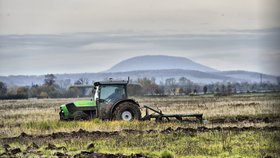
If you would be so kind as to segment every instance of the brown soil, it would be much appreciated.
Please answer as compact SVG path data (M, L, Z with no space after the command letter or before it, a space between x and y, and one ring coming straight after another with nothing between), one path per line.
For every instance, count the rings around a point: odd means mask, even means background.
M176 133L194 134L200 132L223 132L229 131L233 132L252 131L267 131L269 132L280 131L280 127L261 127L263 128L257 127L240 127L242 128L234 127L222 127L208 128L203 126L196 128L186 128L178 127L177 129L173 129L170 127L166 129L161 131L153 130L142 131L138 130L129 130L131 129L126 130L110 132L106 132L94 131L92 132L81 129L80 130L67 133L65 132L59 132L47 135L29 135L25 133L21 133L20 135L16 137L4 138L0 139L0 143L5 151L6 152L0 153L0 157L17 157L18 154L24 154L22 155L30 154L34 154L39 156L39 157L44 155L38 150L40 146L33 142L45 142L48 140L61 139L84 138L94 138L98 139L108 137L112 137L120 135L122 133L130 134L151 133L171 134ZM106 154L90 152L90 149L94 147L94 144L89 144L87 147L87 151L82 151L78 154L74 155L74 158L85 157L89 157L112 158L144 158L147 156L140 154L125 155L119 154ZM55 152L53 156L62 157L72 157L63 152L67 152L67 148L63 146L57 146L53 144L48 143L44 150L59 150L59 152ZM8 144L14 142L27 142L32 143L24 150L17 148L13 148Z
M254 126L246 127L219 127L209 128L202 126L203 127L193 128L185 128L179 127L176 129L175 130L171 128L170 127L160 132L165 134L177 132L183 133L187 133L204 132L217 132L230 131L235 132L252 131L265 131L269 132L278 131L280 130L280 127L273 126L271 127L268 126L264 127L252 127Z
M110 137L114 136L119 135L119 132L116 131L112 132L108 132L92 131L92 132L81 129L80 130L67 133L68 132L60 132L54 133L47 135L30 135L23 132L18 136L14 137L4 138L0 139L0 143L3 142L8 142L21 141L25 141L29 142L31 140L48 140L59 139L63 139L68 138L66 139L79 138L89 137L92 138L99 138Z
M110 154L98 153L85 151L82 151L78 154L74 155L73 158L146 158L148 157L142 154L133 154L129 155L115 154ZM28 154L34 154L40 156L44 156L38 151L24 151L22 152L20 148L16 148L11 150L0 154L0 157L18 157L18 154L21 153L24 155ZM73 156L60 152L56 152L52 155L55 156L57 156L59 158L69 158Z
M96 158L94 157L99 158L146 158L146 156L141 154L124 155L120 154L109 154L93 153L85 151L82 151L80 154L74 155L74 158Z
M271 127L268 126L264 127L240 127L242 128L236 127L219 127L209 128L202 126L203 127L193 128L185 128L179 127L176 129L168 128L164 130L161 131L153 130L142 131L138 130L129 130L131 129L126 130L110 132L92 131L92 132L81 129L80 130L67 133L68 132L60 132L54 133L47 135L29 135L23 132L19 136L15 137L11 137L5 138L0 139L0 143L3 144L11 142L19 141L28 142L35 140L47 140L62 139L83 138L95 138L99 139L101 138L112 137L120 135L120 133L134 134L141 133L155 133L159 132L163 134L176 133L180 132L181 133L185 133L206 132L211 132L232 131L238 132L247 131L280 131L280 127L273 126Z
M71 156L65 153L66 152L68 151L66 147L62 146L59 147L51 143L48 143L47 147L45 147L45 150L59 150L52 155L61 158L68 158L72 157L77 158L95 158L93 157L100 158L146 158L146 156L142 154L133 154L129 155L115 154L111 154L97 153L89 151L81 151L80 153ZM9 144L5 144L1 146L5 149L5 152L1 153L0 152L0 157L16 157L20 156L18 154L26 155L29 154L34 154L39 156L40 157L44 155L38 150L40 146L33 142L25 149L27 150L23 150L19 148L11 148ZM86 148L93 147L93 144L91 144Z
M209 123L216 124L233 123L271 123L280 122L280 115L273 115L269 116L240 116L230 117L226 117L210 118L206 119ZM180 122L190 123L190 124L194 123L198 123L199 120L197 119L189 118L185 118ZM177 121L179 120L172 119L169 121L165 119L160 122L168 122Z
M267 123L280 122L280 116L261 116L257 117L253 116L255 117L245 116L237 116L235 117L225 117L215 118L209 119L209 122L214 123L238 123L242 122L257 123Z

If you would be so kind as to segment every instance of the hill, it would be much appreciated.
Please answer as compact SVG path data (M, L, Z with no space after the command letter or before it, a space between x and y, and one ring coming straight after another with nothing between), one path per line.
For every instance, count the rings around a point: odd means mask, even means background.
M171 69L166 70L145 70L122 72L117 72L109 73L111 72L97 73L86 73L64 74L55 74L58 85L61 81L65 80L70 79L72 84L80 78L86 78L90 81L96 81L103 80L107 78L122 79L127 79L128 75L131 79L135 80L138 78L143 78L145 77L149 78L154 77L157 83L163 82L164 84L165 79L173 77L177 80L181 77L185 77L196 83L200 83L205 84L205 83L226 82L246 82L253 83L255 82L260 83L260 73L255 72L239 71L232 71L210 72L205 72L193 70ZM44 80L44 75L38 76L0 76L0 80L10 85L17 85L22 86L36 84L43 84ZM276 76L262 74L262 82L266 82L277 83Z
M128 59L121 62L113 66L113 67L106 71L107 72L126 72L130 71L147 70L157 70L176 69L193 70L205 72L215 72L219 71L207 66L197 63L189 59L182 57L165 56L161 55L150 55L146 56L140 56Z
M257 83L264 82L277 83L277 76L263 74L256 72L245 71L241 70L229 71L220 71L216 70L204 65L195 62L189 59L180 57L162 56L140 56L125 60L117 64L110 69L104 72L96 73L84 73L62 74L55 74L56 78L58 84L62 86L66 80L72 84L76 81L81 78L87 78L90 82L102 80L110 78L119 79L127 79L128 76L134 80L145 77L150 78L155 78L157 83L164 83L167 78L174 78L178 81L179 77L185 77L190 80L196 83L200 83L205 84L205 83L226 82L242 82ZM29 86L33 84L43 84L44 80L44 75L34 76L28 76L20 75L16 76L12 75L13 76L0 76L0 81L7 83L8 85Z

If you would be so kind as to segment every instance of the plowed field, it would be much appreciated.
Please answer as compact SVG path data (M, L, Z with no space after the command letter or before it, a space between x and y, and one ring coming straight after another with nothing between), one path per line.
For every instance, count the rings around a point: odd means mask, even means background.
M59 105L64 103L71 102L78 99L41 99L19 100L0 100L0 157L114 157L184 157L280 157L280 98L279 94L250 94L248 95L238 95L223 97L206 96L142 97L134 98L139 102L141 106L148 105L159 108L164 112L168 114L177 113L181 114L198 113L203 113L204 117L207 121L203 124L198 123L197 121L189 120L181 122L177 121L164 122L146 121L122 122L124 121L103 121L98 119L87 121L73 121L65 122L59 121L58 112Z

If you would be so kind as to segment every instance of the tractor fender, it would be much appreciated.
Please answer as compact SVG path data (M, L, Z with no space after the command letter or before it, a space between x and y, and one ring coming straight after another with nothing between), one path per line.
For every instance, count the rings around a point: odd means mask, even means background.
M138 102L137 102L133 99L122 99L124 100L120 100L113 104L110 111L110 115L113 116L113 113L116 108L120 103L125 102L131 102L135 104L139 107L140 107Z

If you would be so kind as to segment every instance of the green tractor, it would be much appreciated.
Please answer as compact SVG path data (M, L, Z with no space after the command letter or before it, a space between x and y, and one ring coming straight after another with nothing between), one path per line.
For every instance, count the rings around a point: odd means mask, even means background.
M132 99L128 99L127 91L127 87L128 81L114 81L110 80L108 81L95 82L93 88L94 98L90 100L82 101L77 101L72 103L64 104L60 106L60 111L59 115L61 120L86 120L94 118L98 118L104 120L124 120L128 121L135 120L141 120L141 114L139 105L136 101Z
M139 120L149 120L154 119L157 121L161 121L165 120L170 121L170 119L174 118L180 121L187 117L196 117L200 122L204 121L202 119L203 114L163 114L161 110L150 107L145 105L144 108L146 108L146 115L141 118L141 113L139 104L133 99L129 99L127 93L127 89L128 81L114 81L110 79L109 81L94 82L94 86L81 86L84 87L88 87L93 88L93 93L94 95L93 99L84 101L77 101L72 103L64 104L60 106L60 111L59 115L61 120L87 120L97 118L104 120L122 120L126 121ZM153 114L149 114L149 110L153 112Z

